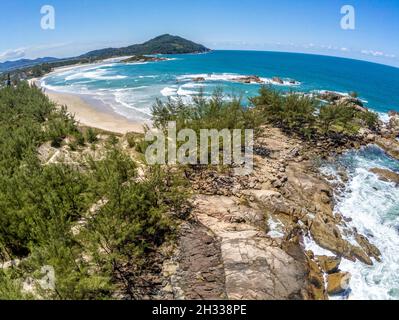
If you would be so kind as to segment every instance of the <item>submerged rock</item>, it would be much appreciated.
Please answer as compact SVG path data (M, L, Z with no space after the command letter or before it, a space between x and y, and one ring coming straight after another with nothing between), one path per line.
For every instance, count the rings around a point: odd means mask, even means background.
M203 77L197 77L191 80L194 82L203 82L207 80Z
M380 180L387 182L393 182L397 184L399 184L399 174L392 171L386 169L376 168L372 168L370 171L378 176Z

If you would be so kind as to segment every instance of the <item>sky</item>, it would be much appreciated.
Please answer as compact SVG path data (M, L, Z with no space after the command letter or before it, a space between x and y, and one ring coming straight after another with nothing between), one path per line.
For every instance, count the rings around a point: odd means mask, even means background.
M0 4L0 62L25 58L34 58L46 56L67 57L78 55L94 49L122 46L143 42L161 34L167 33L181 36L207 46L212 49L277 51L311 53L360 59L399 67L399 0L244 0L153 0L149 1L126 0L2 0ZM55 29L44 29L40 26L44 15L41 10L44 5L51 5L55 11ZM342 29L341 20L346 15L341 13L341 8L345 5L351 5L354 9L355 24L353 29Z

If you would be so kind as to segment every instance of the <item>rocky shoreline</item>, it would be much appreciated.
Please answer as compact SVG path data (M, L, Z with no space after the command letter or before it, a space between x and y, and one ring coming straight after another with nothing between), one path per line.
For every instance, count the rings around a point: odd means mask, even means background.
M187 174L194 190L190 219L181 225L178 243L172 256L163 263L162 271L159 275L160 288L155 298L166 299L273 299L282 300L286 299L325 300L332 296L345 293L350 285L351 274L340 270L341 260L360 261L368 266L381 261L381 251L349 224L350 220L334 210L336 193L343 189L348 178L344 170L340 173L342 182L338 183L321 174L318 168L318 161L372 143L377 143L383 147L379 140L384 139L390 142L388 153L398 147L395 143L399 128L387 124L378 134L362 131L355 140L306 142L286 134L275 128L265 126L263 135L255 142L255 170L251 175L244 177L233 176L230 171L222 172L196 168ZM331 252L331 256L317 255L306 248L305 239L311 239L320 247Z
M274 77L271 79L266 79L259 77L261 76L253 75L244 75L246 76L241 76L233 77L227 81L245 84L260 84L264 85L269 84L277 85L290 86L297 85L301 84L297 81L292 79L287 79L285 80L279 77ZM202 77L197 77L190 79L194 82L200 83L201 82L205 82L207 78L200 76Z
M124 60L119 61L121 62L119 63L141 63L152 62L167 61L168 59L163 57L153 56L140 55L136 55Z

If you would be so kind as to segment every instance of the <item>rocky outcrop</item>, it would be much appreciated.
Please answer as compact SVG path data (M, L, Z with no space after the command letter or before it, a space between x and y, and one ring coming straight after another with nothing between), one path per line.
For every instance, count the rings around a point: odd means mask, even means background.
M317 95L318 98L324 101L326 101L334 105L342 105L346 106L351 107L359 111L364 112L368 111L368 110L360 99L349 95L345 95L341 93L330 91L326 91L318 94Z
M399 141L394 137L390 137L378 136L375 141L377 145L381 147L387 154L396 159L399 160Z
M317 260L322 271L327 274L331 274L335 273L339 271L339 267L341 262L341 258L337 257L321 256L316 256L316 260Z
M136 55L121 61L121 63L137 63L154 62L165 61L169 59L161 57L153 56L140 55Z
M398 136L399 134L399 112L395 111L390 111L389 114L390 119L389 120L388 125L388 129L396 136Z
M225 286L227 297L231 299L299 299L304 297L303 289L307 284L307 270L303 260L299 262L282 249L279 243L267 237L264 231L259 227L264 219L263 211L242 205L230 198L221 196L198 196L195 201L195 215L201 223L214 232L220 240L223 263L226 276Z
M321 176L312 160L331 149L327 141L315 145L287 136L278 129L263 127L264 134L256 140L256 146L268 152L256 152L254 172L245 177L234 176L229 170L217 171L202 167L197 167L187 171L186 175L191 182L194 192L190 225L183 224L178 248L173 267L169 267L170 284L168 288L175 298L200 299L204 297L216 299L222 298L235 299L328 299L326 278L330 278L328 292L335 294L345 291L345 281L350 279L347 274L338 273L341 257L354 261L358 260L369 265L373 264L373 259L379 261L381 252L348 224L349 220L334 211L334 191L331 185ZM337 257L316 256L304 247L304 237L311 237L319 246L332 252ZM358 245L354 244L349 238L356 239ZM343 182L346 174L342 171Z
M398 184L399 184L399 174L392 171L385 169L377 168L373 168L369 170L378 176L380 180L387 182L392 182Z
M337 101L343 97L343 95L339 93L331 91L323 91L325 92L318 93L317 96L318 98L329 102L333 102L333 103Z
M227 299L225 287L225 273L219 239L207 228L198 222L193 221L184 224L180 229L180 233L178 251L173 262L167 262L163 271L165 275L171 277L170 285L165 289L172 294L174 299L183 299L198 300L203 299L210 300Z
M255 83L260 84L264 84L264 82L259 76L253 75L252 76L248 76L238 77L231 80L233 81L248 84Z

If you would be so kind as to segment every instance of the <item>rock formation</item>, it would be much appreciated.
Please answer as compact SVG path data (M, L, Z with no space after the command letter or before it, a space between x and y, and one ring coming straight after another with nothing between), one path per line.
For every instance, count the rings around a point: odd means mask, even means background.
M183 224L178 247L173 258L173 269L166 263L170 271L166 287L172 298L216 299L220 298L237 299L328 299L328 294L339 294L346 290L351 276L340 272L339 267L342 257L353 261L358 260L369 265L380 259L381 252L364 236L359 234L342 215L334 211L334 189L319 173L312 160L329 145L311 145L292 137L288 137L278 129L265 127L264 134L256 141L257 151L255 157L255 168L252 174L242 177L234 176L229 170L221 172L204 168L194 168L186 174L192 183L195 194L192 200L191 221ZM304 246L304 237L311 237L319 246L332 252L336 257L316 256ZM349 242L349 238L355 238L358 245Z

